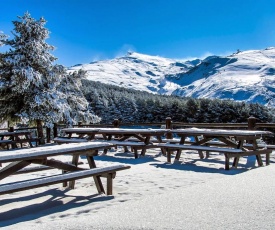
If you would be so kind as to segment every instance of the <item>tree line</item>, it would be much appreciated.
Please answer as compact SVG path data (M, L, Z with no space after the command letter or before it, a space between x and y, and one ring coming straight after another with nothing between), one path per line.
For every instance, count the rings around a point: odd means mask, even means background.
M82 80L82 92L92 108L94 113L102 119L100 123L109 123L115 119L118 119L123 122L135 123L156 122L163 122L167 117L171 117L173 121L179 122L202 123L209 123L213 122L218 123L238 123L247 122L248 117L253 116L257 118L262 122L275 122L274 108L270 108L257 103L252 103L238 102L231 100L210 99L204 98L200 99L190 98L184 98L176 96L158 95L126 88L110 85L88 80Z

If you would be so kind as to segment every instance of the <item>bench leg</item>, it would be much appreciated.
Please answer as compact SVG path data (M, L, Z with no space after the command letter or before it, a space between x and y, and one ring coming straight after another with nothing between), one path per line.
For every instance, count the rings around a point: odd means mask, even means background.
M115 177L116 173L108 173L107 176L107 195L112 195L113 193L113 180Z

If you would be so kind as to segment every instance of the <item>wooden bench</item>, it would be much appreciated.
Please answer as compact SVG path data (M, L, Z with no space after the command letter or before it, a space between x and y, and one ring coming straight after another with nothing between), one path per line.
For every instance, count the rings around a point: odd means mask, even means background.
M267 158L266 159L266 164L269 164L270 152L271 154L272 150L264 149L252 151L245 151L241 149L231 148L214 147L197 145L189 145L169 144L165 144L162 143L158 144L159 147L165 149L167 153L167 162L171 163L171 154L173 150L176 150L177 152L175 159L175 160L179 160L181 153L182 150L192 150L201 151L216 152L223 153L225 156L225 169L229 171L229 168L230 158L234 157L233 167L237 167L239 157L244 156L256 155L259 166L263 165L260 157L258 156L261 154L265 154Z
M16 144L18 144L16 143L20 144L21 148L23 147L23 143L28 143L32 148L33 146L32 142L34 142L36 147L37 147L40 142L40 138L36 137L32 137L30 138L23 139L17 140L12 141Z
M138 150L145 150L151 148L157 148L159 147L154 144L151 144L147 145L143 142L139 141L122 141L110 140L112 141L108 141L108 142L113 144L117 146L123 146L126 152L128 151L127 146L131 147L131 148L134 153L134 156L136 160L138 157ZM143 156L145 155L145 151L142 151L141 155Z
M71 143L75 143L88 142L88 140L83 138L76 138L60 137L55 137L53 140L54 142L58 144Z
M13 143L15 143L11 140L0 140L0 145L2 146L6 146L7 150L11 149L10 148L11 145L11 148Z
M112 195L113 193L113 180L115 177L117 171L125 170L130 168L130 166L120 165L114 165L116 166L112 166L101 168L96 168L90 169L71 172L70 172L63 174L45 177L31 180L17 182L5 184L1 184L0 187L0 195L5 194L9 194L9 193L21 191L35 188L49 185L56 184L63 182L67 182L67 181L80 179L88 177L99 177L103 176L107 177L107 195ZM104 189L102 187L102 192L106 193L105 192Z

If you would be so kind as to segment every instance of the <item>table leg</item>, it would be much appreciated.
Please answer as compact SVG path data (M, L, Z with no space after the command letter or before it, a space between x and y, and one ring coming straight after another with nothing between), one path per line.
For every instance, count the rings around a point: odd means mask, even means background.
M262 158L260 154L257 154L256 157L257 162L259 166L263 166L263 163Z
M105 193L105 192L100 176L93 176L96 187L97 187L98 193ZM87 158L90 168L96 168L96 166L93 156L89 155L88 154Z
M179 148L176 153L176 155L174 161L179 161L181 155L181 151L182 152ZM186 135L182 135L181 138L179 145L180 143L180 145L184 145L186 137Z
M166 153L167 151L167 162L170 163L171 163L171 152L172 150L171 149L167 149Z
M175 160L173 161L179 161L181 154L182 151L179 149L179 151L178 149L175 157Z
M238 166L239 161L240 157L234 157L233 164L232 163L233 167L237 168ZM239 141L237 145L238 150L239 149L243 148L244 140L242 139L240 140ZM224 142L228 144L229 143L230 146L231 143L229 139L229 142L227 142L226 141L228 139L224 138L225 140Z
M233 163L232 166L236 168L237 168L239 162L239 158L241 157L234 157Z
M198 153L200 157L200 159L203 159L204 157L203 152L200 150L198 150ZM198 142L199 142L198 136L195 136L195 141Z
M31 162L27 161L17 161L19 162L15 162L11 163L5 167L0 170L0 180L1 180L13 174L21 169L22 169L27 166L31 164Z
M229 166L230 160L228 154L225 153L224 156L225 154L225 170L229 170L230 167Z
M79 160L79 155L73 155L72 162L72 164L76 166L77 167ZM75 185L75 180L71 180L73 181L69 181L69 188L74 189ZM64 187L64 184L63 185Z
M150 140L151 136L146 136L144 141L145 145L149 145L150 144ZM146 150L146 148L142 148L141 152L141 156L145 156Z
M113 178L115 177L115 173L108 173L107 176L107 195L112 195L113 193Z
M266 165L269 165L270 163L270 153L267 153L266 156Z

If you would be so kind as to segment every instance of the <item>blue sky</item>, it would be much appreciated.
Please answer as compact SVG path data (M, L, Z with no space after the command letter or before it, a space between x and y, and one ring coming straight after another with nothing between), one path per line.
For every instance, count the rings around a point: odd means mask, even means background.
M263 49L270 46L275 46L275 0L269 0L159 0L7 0L0 0L1 11L0 16L0 30L9 35L13 29L12 21L17 20L17 16L22 16L27 10L35 20L44 17L47 21L46 27L51 33L47 42L57 48L53 53L58 59L57 63L69 66L80 63L88 63L92 61L112 58L123 55L129 50L151 55L157 55L162 57L183 59L194 57L202 57L208 54L225 55L234 52L238 49L242 50L255 49Z

